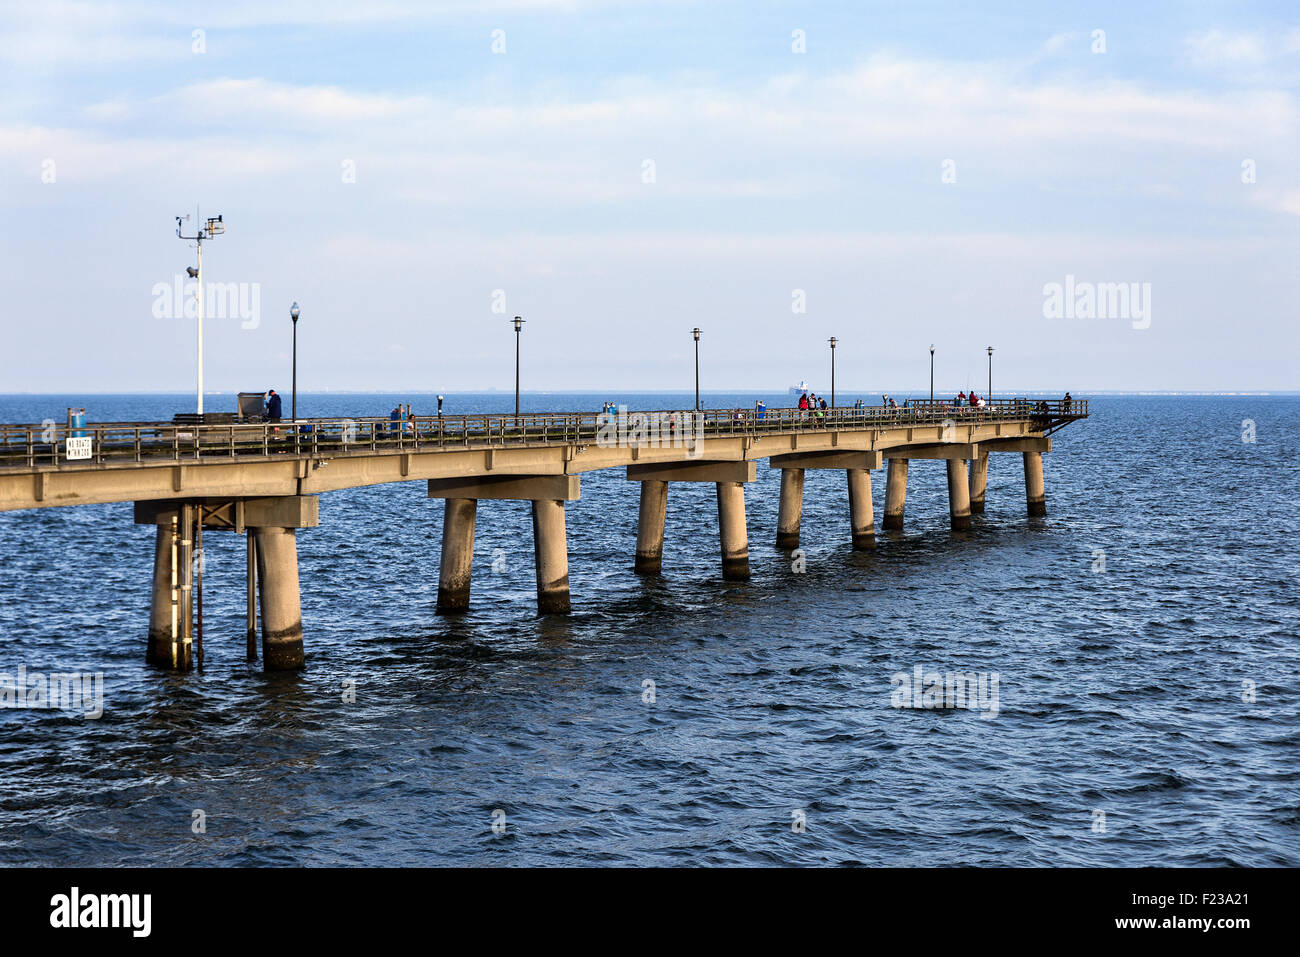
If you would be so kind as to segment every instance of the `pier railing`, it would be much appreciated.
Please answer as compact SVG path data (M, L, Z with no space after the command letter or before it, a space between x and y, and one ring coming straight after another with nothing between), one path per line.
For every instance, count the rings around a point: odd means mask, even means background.
M979 407L959 407L937 400L908 400L901 406L803 410L792 408L634 411L415 416L399 420L388 417L325 418L275 422L186 425L167 423L103 423L69 427L62 425L0 425L0 472L53 467L74 468L173 462L217 462L285 454L319 457L346 454L390 453L530 445L624 444L667 439L719 438L800 431L867 430L892 427L1031 420L1035 429L1048 434L1066 423L1088 416L1088 400L994 399Z

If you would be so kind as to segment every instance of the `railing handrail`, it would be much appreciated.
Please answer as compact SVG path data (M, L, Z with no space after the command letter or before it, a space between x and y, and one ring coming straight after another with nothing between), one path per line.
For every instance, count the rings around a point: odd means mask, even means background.
M221 431L234 427L242 429L261 427L280 428L293 424L338 423L344 422L389 424L401 421L386 415L371 416L348 416L283 418L275 423L265 420L210 423L181 423L153 420L130 420L98 422L71 426L72 432L99 429L149 428L191 430L195 429ZM546 411L542 412L478 412L454 416L435 413L415 416L416 420L453 422L459 420L505 419L516 418L524 420L589 417L598 419L607 413L599 411L561 412ZM1064 409L1066 400L1035 397L1016 397L987 400L988 405L979 407L961 406L962 411L1005 408L1030 411L1041 402L1058 415ZM839 405L832 410L838 413L887 413L926 406L955 408L951 399L908 398L896 408L882 405L862 407ZM744 406L699 410L703 415L756 412L755 406ZM694 409L628 410L628 414L669 415L694 414ZM41 430L47 426L37 423L0 423L0 430L27 429ZM763 409L769 415L803 412L796 407L767 406ZM1087 406L1087 399L1072 399L1069 404L1076 409ZM55 422L48 427L62 431L70 430L68 425Z
M26 469L68 466L66 442L69 437L91 437L89 464L104 465L124 461L139 463L264 457L280 453L317 457L353 451L402 452L453 447L597 443L602 429L649 425L659 430L697 426L705 438L800 430L855 430L964 422L1032 420L1044 431L1088 415L1088 401L1022 397L987 400L985 406L955 406L947 400L909 399L897 407L871 406L803 410L789 407L641 410L572 412L474 413L463 415L415 415L408 419L377 416L285 419L279 422L232 422L192 424L165 422L58 424L0 424L0 469Z

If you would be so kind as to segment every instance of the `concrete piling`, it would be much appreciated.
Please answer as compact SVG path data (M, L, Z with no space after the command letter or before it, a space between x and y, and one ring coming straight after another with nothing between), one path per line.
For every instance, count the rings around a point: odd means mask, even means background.
M785 551L799 547L802 508L805 477L805 470L801 468L781 468L781 476L776 547Z
M531 501L534 536L538 610L542 614L566 613L571 610L564 500L543 499Z
M886 499L883 526L884 530L901 530L903 526L909 460L902 458L893 458L888 460L886 483Z
M173 525L158 523L156 527L156 533L150 618L146 656L146 662L171 667L176 626L174 620L179 618L173 604Z
M444 514L437 608L438 613L459 612L469 608L477 503L477 499L447 498L444 502Z
M641 482L637 542L634 571L643 574L659 574L661 570L665 526L668 485L666 481L647 480Z
M864 469L846 469L848 489L850 519L853 549L858 551L869 550L876 546L870 470Z
M247 545L246 550L247 559L246 576L246 657L248 661L257 661L257 562L256 535L252 528L246 530Z
M971 527L971 515L969 493L969 483L966 460L962 458L946 459L951 527L955 530L965 530Z
M567 546L564 502L578 500L580 496L579 478L574 474L506 474L429 479L428 497L444 499L445 505L438 610L443 612L464 610L468 607L475 518L477 503L481 499L531 502L539 610L542 614L570 611Z
M1042 456L1040 452L1024 451L1023 456L1028 515L1032 517L1046 516L1045 489L1042 465Z
M304 655L295 528L269 526L255 528L257 566L261 604L262 630L262 649L264 668L268 670L293 670L303 667Z
M983 453L970 461L969 497L970 503L970 510L972 514L984 514L989 458L988 453Z
M727 581L746 581L750 577L747 542L747 534L743 482L716 482L723 579Z

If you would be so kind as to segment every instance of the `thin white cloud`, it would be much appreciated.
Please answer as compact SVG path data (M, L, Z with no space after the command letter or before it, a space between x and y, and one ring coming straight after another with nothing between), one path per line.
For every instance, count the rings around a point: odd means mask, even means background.
M396 125L410 143L432 139L444 132L459 139L534 132L589 138L654 137L695 124L718 133L731 126L746 138L797 136L788 147L801 148L806 140L859 146L904 140L913 144L957 141L973 149L987 143L1128 141L1158 142L1212 149L1234 139L1285 136L1297 126L1296 102L1287 91L1227 92L1219 95L1150 89L1122 81L1024 83L999 64L964 64L874 56L855 69L820 79L789 74L745 90L659 83L657 91L520 104L355 92L339 86L300 86L256 78L228 78L189 85L153 100L197 124L235 117L252 133L288 128L313 128L325 136L342 122L373 121L385 132Z
M1211 29L1194 33L1185 38L1185 46L1190 62L1203 69L1215 70L1240 77L1262 82L1289 85L1295 81L1295 56L1300 53L1300 28L1292 28L1283 32L1229 32L1219 29Z
M1245 64L1258 65L1266 61L1270 55L1267 41L1259 36L1246 33L1230 34L1218 29L1213 29L1191 35L1186 41L1188 50L1194 62L1204 66L1213 66Z
M1060 32L1049 37L1044 43L1042 49L1044 53L1054 55L1065 51L1070 43L1074 41L1078 34L1074 32Z
M91 178L158 178L161 164L175 158L187 179L218 182L283 173L337 179L339 163L352 158L371 189L401 200L456 205L574 201L593 203L653 196L776 197L827 194L858 175L861 162L934 166L946 158L1004 180L1033 180L1040 169L1074 186L1106 182L1138 160L1156 170L1176 170L1198 156L1238 164L1245 155L1283 170L1299 146L1296 100L1285 90L1233 90L1218 94L1157 89L1111 80L1025 82L1013 69L998 63L959 64L879 56L829 78L790 74L740 87L662 82L655 89L622 81L616 94L599 90L583 98L554 97L523 102L495 97L484 101L231 77L188 84L160 96L103 100L86 106L87 128L0 127L0 152L29 168L48 155ZM648 186L640 175L647 159L656 165L656 182ZM1156 182L1172 193L1178 185L1164 174Z
M1279 189L1254 187L1249 195L1250 201L1256 206L1270 210L1300 216L1300 188L1288 189Z
M97 123L110 123L119 122L128 118L131 114L131 104L124 98L118 98L98 102L86 107L82 112L87 119Z
M0 10L0 60L25 65L81 69L182 58L190 55L191 30L245 30L269 27L327 28L359 24L396 24L492 14L504 16L560 15L625 5L644 6L648 0L281 0L272 4L262 0L228 0L219 4L180 4L163 0L135 0L128 2L77 0L9 0ZM682 5L694 0L673 0Z
M427 113L433 102L426 97L397 97L347 92L338 86L303 86L269 82L261 78L239 79L227 78L193 84L154 99L154 103L181 110L205 123L217 119L237 118L255 128L260 121L282 127L314 126L328 128L340 122L410 119Z

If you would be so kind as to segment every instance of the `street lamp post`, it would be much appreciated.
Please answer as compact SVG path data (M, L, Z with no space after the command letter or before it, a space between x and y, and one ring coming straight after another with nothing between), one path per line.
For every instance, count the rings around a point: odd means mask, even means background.
M513 320L514 327L516 334L515 405L515 414L517 418L520 413L520 336L522 325L525 321L517 315Z
M295 301L291 303L290 312L293 328L292 363L292 398L291 411L292 419L296 422L298 417L296 403L297 394L296 383L296 327L300 313L299 304Z
M988 399L990 403L992 400L992 357L994 349L991 345L987 347L988 361Z
M701 330L697 327L692 330L695 346L695 390L696 394L695 403L695 409L698 413L701 409L700 400L699 371L699 343Z
M832 395L831 410L833 415L836 404L835 399L836 392L835 389L835 352L837 341L837 337L830 337L829 341L831 352L831 385Z
M185 217L176 216L177 236L185 240L194 240L197 244L197 268L187 266L187 275L197 280L197 411L199 415L203 415L203 320L204 304L202 270L202 243L205 238L209 239L224 232L224 226L221 215L215 218L209 218L204 225L198 228L194 236L183 236L182 231L182 222L189 219L187 214Z
M930 402L933 406L934 398L934 358L935 348L932 343L929 350L930 352Z

